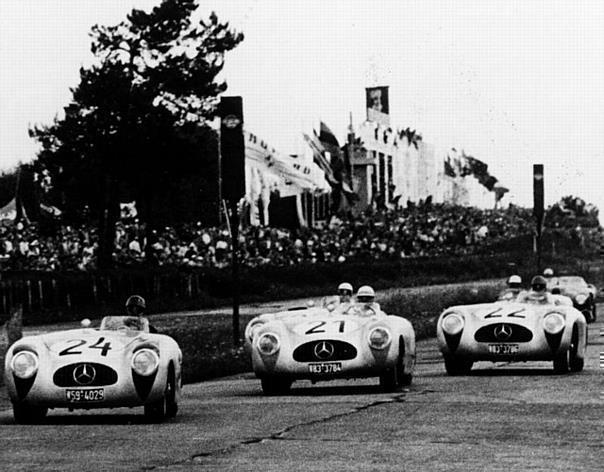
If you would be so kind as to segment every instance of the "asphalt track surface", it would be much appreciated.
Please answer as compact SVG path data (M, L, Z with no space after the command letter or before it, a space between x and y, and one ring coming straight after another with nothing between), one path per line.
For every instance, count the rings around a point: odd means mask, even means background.
M0 393L0 470L112 471L116 470L193 471L505 471L604 471L604 373L599 366L599 353L604 350L604 338L599 335L604 323L589 324L589 342L585 370L579 374L553 375L550 363L505 364L478 363L468 377L447 377L434 338L418 343L418 363L412 387L394 394L380 393L376 380L344 381L315 384L296 382L290 396L263 397L258 381L251 374L185 386L179 414L175 420L159 425L143 424L142 408L69 413L65 410L53 410L43 424L32 426L15 425L4 392ZM599 312L604 318L604 305L599 305Z

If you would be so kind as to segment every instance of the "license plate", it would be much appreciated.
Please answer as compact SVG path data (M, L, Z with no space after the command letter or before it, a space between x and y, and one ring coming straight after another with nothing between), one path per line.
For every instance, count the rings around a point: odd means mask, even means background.
M514 354L518 352L519 348L519 344L488 344L489 352L495 354L505 355Z
M342 362L335 362L333 363L315 363L309 364L309 369L310 373L317 374L327 374L340 372L342 369Z
M66 398L68 402L77 403L100 402L104 400L104 388L98 388L94 389L66 389Z

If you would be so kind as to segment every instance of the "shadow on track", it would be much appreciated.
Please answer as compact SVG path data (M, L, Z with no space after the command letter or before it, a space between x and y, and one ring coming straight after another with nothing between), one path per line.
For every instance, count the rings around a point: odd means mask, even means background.
M36 426L53 425L140 425L145 425L151 427L159 425L147 422L143 414L130 413L132 414L72 414L65 412L59 412L54 414L50 412L49 416L33 424ZM14 421L12 415L0 418L0 425L9 425L30 427L33 425L17 425ZM169 424L176 421L172 420L166 421L160 424Z
M297 386L295 382L290 391L286 394L267 398L290 397L320 396L371 395L390 395L400 393L407 391L410 387L406 387L403 389L395 392L385 393L379 385L340 385L314 385L310 384ZM247 397L264 397L259 384L257 391L241 393L234 396Z

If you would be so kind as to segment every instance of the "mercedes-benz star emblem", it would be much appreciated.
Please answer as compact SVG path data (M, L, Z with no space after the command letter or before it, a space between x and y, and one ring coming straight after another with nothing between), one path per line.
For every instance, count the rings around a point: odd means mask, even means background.
M92 365L84 363L77 366L73 371L73 377L76 383L80 385L90 385L94 380L96 375L96 371Z
M493 330L494 335L498 340L503 341L507 340L511 337L512 333L512 329L510 326L503 324L495 326L494 331Z
M334 353L334 346L330 343L325 341L321 341L316 344L314 348L314 353L317 358L322 360L329 359Z

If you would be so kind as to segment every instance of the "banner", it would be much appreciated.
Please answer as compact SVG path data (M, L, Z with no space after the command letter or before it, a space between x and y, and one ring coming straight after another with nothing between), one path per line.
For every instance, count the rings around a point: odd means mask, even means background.
M378 87L372 87L366 88L366 98L367 120L379 123L388 127L390 123L389 114L389 93L388 86L380 86Z
M540 234L544 213L544 172L542 164L534 164L533 167L534 181L533 179L534 197L534 215L537 221L537 230L539 234Z
M243 125L242 98L237 96L232 97L222 97L219 106L219 115L221 119L220 138L221 179L222 191L222 198L234 202L238 201L245 195L245 150L244 146Z

